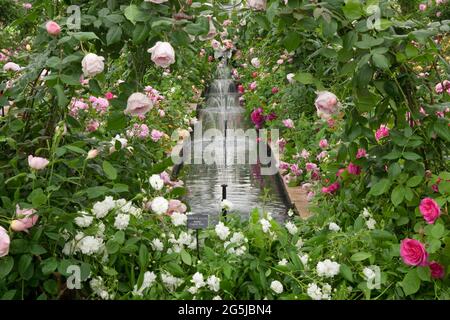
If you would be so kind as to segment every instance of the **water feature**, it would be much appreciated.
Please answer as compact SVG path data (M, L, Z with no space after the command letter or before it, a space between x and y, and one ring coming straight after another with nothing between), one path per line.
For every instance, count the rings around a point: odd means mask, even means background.
M227 136L228 129L246 129L251 127L249 123L244 116L244 110L239 104L239 95L236 91L236 86L230 75L230 70L224 65L218 67L216 78L211 84L206 94L206 105L198 111L199 124L194 129L193 139L190 143L191 162L185 163L186 174L184 180L188 191L185 200L190 206L193 213L209 213L216 220L220 212L220 204L222 196L222 185L227 184L227 199L233 203L233 211L247 218L253 208L259 208L272 213L274 218L283 221L286 211L286 201L279 175L261 175L261 164L248 164L257 162L248 161L250 153L256 150L257 146L256 139L251 139L239 136L235 138ZM206 163L203 159L194 159L199 154L193 155L195 149L213 143L217 144L214 163ZM215 129L220 133L220 137L209 137L204 134L210 129ZM238 157L243 152L246 156L246 162Z

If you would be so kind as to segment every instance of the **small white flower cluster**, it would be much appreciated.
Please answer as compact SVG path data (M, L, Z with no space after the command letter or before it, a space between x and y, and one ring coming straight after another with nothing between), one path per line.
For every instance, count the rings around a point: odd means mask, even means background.
M312 298L310 299L317 300L331 300L331 295L332 289L330 285L326 283L320 288L317 284L313 283L308 284L307 292L308 296Z
M309 259L309 255L307 254L302 254L304 255L299 255L299 258L303 265L306 271L307 268L307 266Z
M79 211L80 216L75 218L74 221L76 225L82 228L86 228L90 226L92 224L94 217L90 215L86 212L85 211L81 211L80 213Z
M209 290L216 292L220 291L220 278L216 277L215 275L209 276L205 282L203 274L199 272L196 272L192 277L191 281L194 285L188 288L188 292L189 292L194 295L195 294L203 287L208 286Z
M132 295L143 296L144 291L152 286L156 279L156 276L154 272L153 272L148 271L144 273L144 278L141 286L138 290L137 288L137 284L135 285L132 293L134 294Z
M160 175L155 174L150 177L149 182L152 188L158 191L162 189L164 186L164 181L160 176Z
M197 244L196 238L192 235L192 230L189 230L189 233L184 231L180 233L178 239L176 239L174 234L169 234L169 237L168 242L172 244L172 248L169 248L167 251L168 254L173 253L173 252L180 253L182 249L186 246L190 249L195 249Z
M152 240L151 245L153 249L153 250L162 252L164 248L164 244L163 243L160 239L156 238Z
M92 279L91 278L90 285L90 286L94 293L102 299L105 300L114 298L108 292L103 280L100 276Z
M230 235L230 229L226 226L225 226L223 222L219 222L215 227L215 231L218 237L222 240L226 240L229 235Z
M272 281L270 287L273 292L277 294L281 294L283 291L283 286L281 282L277 280L273 280L275 281Z
M286 266L288 263L287 259L283 258L282 260L278 262L278 265L282 266Z
M290 221L286 223L285 226L290 234L292 235L296 235L298 231L298 229L295 224Z
M377 220L373 219L372 215L368 209L369 208L364 208L363 211L362 215L366 220L366 225L369 230L371 230L375 229L376 221Z
M176 277L167 272L165 272L161 274L161 280L168 290L173 291L184 282L184 280Z
M116 204L112 197L108 196L102 201L96 202L93 206L93 207L92 211L95 216L100 219L105 217L109 212L110 211L115 208Z
M233 203L230 201L226 199L225 199L221 201L221 209L223 209L229 211L233 210Z
M248 240L244 235L243 233L239 232L234 232L232 236L229 241L225 241L224 244L224 248L227 249L227 253L232 254L237 254L235 255L240 256L242 255L246 252L247 248L244 244L248 242Z
M340 226L333 222L329 223L329 230L332 231L337 232L341 230Z
M176 226L183 226L187 224L187 216L188 215L174 211L171 215L171 220L173 225Z
M316 267L317 274L322 277L327 277L331 278L339 274L340 268L340 264L329 259L326 259L326 260L318 262L318 263Z

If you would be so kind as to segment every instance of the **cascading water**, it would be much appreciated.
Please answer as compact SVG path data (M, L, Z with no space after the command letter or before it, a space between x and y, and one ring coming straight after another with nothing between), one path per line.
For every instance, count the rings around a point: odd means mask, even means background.
M220 204L222 197L222 185L227 184L227 199L233 203L233 210L246 218L253 208L259 208L272 213L274 218L283 220L287 209L283 191L278 175L262 175L259 161L249 162L249 154L257 149L256 136L253 140L242 136L232 137L227 133L232 129L243 129L242 132L249 127L249 123L245 121L244 110L239 104L239 95L236 91L236 85L230 77L230 70L223 64L216 72L216 78L212 83L207 93L206 107L199 111L199 122L195 127L192 141L188 152L191 156L190 161L185 163L186 176L185 183L188 191L185 200L190 205L192 213L207 213L216 219L220 212ZM195 150L205 150L214 145L214 163L205 163L204 154ZM246 154L246 160L242 161L239 154Z

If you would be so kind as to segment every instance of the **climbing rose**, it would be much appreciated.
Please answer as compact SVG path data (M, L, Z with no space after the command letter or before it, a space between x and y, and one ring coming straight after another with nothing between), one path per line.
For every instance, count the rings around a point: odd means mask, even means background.
M251 84L250 82L249 88L251 91L255 90L257 87L257 83L256 82L252 82Z
M253 111L251 114L251 119L257 129L260 129L262 126L265 120L265 117L264 117L262 108L258 108L254 110Z
M48 33L49 34L53 36L60 34L61 30L60 26L55 22L53 21L48 21L46 24L46 29Z
M81 65L82 63L82 70L84 74L84 76L92 77L104 71L104 57L91 53L88 53L82 60Z
M159 141L164 135L164 133L160 131L153 129L151 132L151 139L155 142Z
M421 11L425 11L427 9L427 5L425 4L420 4L419 7L420 12Z
M335 193L340 187L339 181L338 183L337 181L327 187L323 187L322 190L323 193L330 194Z
M127 103L127 107L124 111L125 114L136 115L143 115L147 113L153 106L152 101L144 94L137 92L138 93L134 93L128 98Z
M256 68L259 68L260 66L260 60L257 58L253 58L251 61L252 66Z
M401 241L400 248L400 254L402 259L405 264L412 266L427 266L428 254L424 246L420 241L413 239L407 238Z
M175 199L171 199L170 201L169 199L169 204L167 213L170 214L171 214L174 212L185 213L187 209L186 205L184 204L179 200Z
M338 110L339 106L339 102L336 96L332 93L327 91L322 91L324 92L319 92L317 97L315 101L315 104L317 111L318 116L324 119L328 119L331 115L336 113Z
M262 11L266 10L266 5L267 7L266 0L248 0L247 3L247 4L250 9Z
M450 89L450 81L448 80L444 80L443 82L439 82L435 87L435 92L439 94Z
M320 139L319 146L320 148L324 149L328 147L328 141L326 139L322 139L321 141Z
M379 141L383 138L389 136L389 129L386 125L382 124L378 130L376 131L375 136L376 140Z
M429 265L430 270L431 272L431 276L435 279L440 279L444 278L445 274L445 270L444 266L439 263L435 261L432 261Z
M357 159L364 158L362 157L367 157L367 153L365 149L363 148L359 148L361 149L358 149L356 156Z
M29 10L32 8L32 4L30 3L24 3L23 6L24 9Z
M245 90L244 86L241 84L239 84L237 88L237 89L240 94L244 94Z
M38 157L34 157L33 155L29 155L28 158L28 163L31 168L37 170L41 170L45 168L49 163L49 162L46 158Z
M434 199L430 198L424 198L421 202L419 206L419 209L425 220L428 224L432 224L439 218L440 214L441 214L439 205L438 205Z
M18 219L12 221L11 224L11 228L12 230L17 232L26 231L32 227L37 223L39 217L35 214L35 210L33 209L21 209L17 204L16 211L16 215Z
M158 41L153 47L147 50L151 55L151 59L156 65L161 67L166 68L175 62L175 52L173 48L170 43Z
M100 123L96 120L92 120L87 124L86 129L89 132L94 132L99 129Z
M349 163L348 167L347 168L348 172L351 174L355 175L359 175L361 172L361 167L352 163Z
M0 257L4 257L4 256L8 255L9 251L10 243L10 238L7 232L4 228L0 226Z

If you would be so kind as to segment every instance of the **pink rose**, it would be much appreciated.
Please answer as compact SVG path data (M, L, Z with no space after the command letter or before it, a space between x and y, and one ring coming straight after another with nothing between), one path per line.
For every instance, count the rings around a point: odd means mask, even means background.
M359 175L361 172L361 167L352 163L349 163L348 167L347 168L348 172L351 174L355 175Z
M445 274L445 270L444 266L439 263L435 261L432 261L429 265L429 266L431 273L432 278L436 279L440 279L444 278Z
M250 82L249 89L252 91L256 90L257 86L257 83L256 82L252 82L251 84Z
M334 183L327 187L323 187L322 190L323 193L330 194L335 193L338 189L339 191L340 185L338 181L334 182Z
M89 121L89 122L86 127L86 131L90 132L94 132L97 131L100 125L100 123L96 120L93 120Z
M98 156L99 152L97 149L91 149L88 153L86 159L92 159Z
M45 158L39 157L35 157L31 155L29 155L28 158L28 163L31 168L35 170L41 170L45 168L49 163L49 161Z
M428 253L427 253L424 245L420 241L413 239L407 238L402 240L400 246L400 254L402 259L405 264L412 266L426 266L428 262Z
M420 4L419 6L419 10L423 12L424 11L427 9L427 5L425 4Z
M150 98L148 98L145 94L138 92L131 94L127 101L127 107L124 111L125 114L136 115L143 115L147 113L153 106L153 104Z
M152 48L148 49L148 52L151 53L151 59L156 65L161 67L166 68L175 62L175 52L173 48L170 43L158 41Z
M155 142L159 141L164 135L164 133L155 129L154 128L151 132L151 139Z
M186 205L181 202L180 200L172 199L170 200L169 201L169 207L167 212L168 214L172 214L174 212L185 213L187 209Z
M309 171L313 171L317 169L317 165L314 163L306 163L306 170Z
M320 139L319 146L320 148L324 149L328 147L328 141L326 139L322 139L321 141Z
M313 191L309 191L311 192L308 192L307 197L306 197L308 202L311 202L315 196L315 193Z
M277 87L273 87L272 90L272 94L275 94L279 92L279 88Z
M48 21L46 24L46 29L48 33L49 34L53 36L59 35L61 33L61 29L59 25L56 22L52 21Z
M378 130L376 131L375 136L376 140L379 141L383 138L389 136L389 129L386 125L382 124Z
M251 119L256 128L259 129L261 128L265 120L265 117L264 117L262 108L258 108L254 110L253 111L251 114Z
M105 98L108 100L110 100L114 98L114 94L112 92L108 92L105 94Z
M8 255L9 251L10 243L10 238L7 232L4 228L0 226L0 257L4 257L4 256Z
M303 172L298 166L297 164L294 164L290 166L290 169L292 173L296 176L300 176Z
M26 231L34 226L37 222L39 217L34 213L37 212L33 209L21 209L17 204L16 209L16 216L20 219L13 220L11 223L11 228L12 230L17 232Z
M23 3L23 8L27 10L30 10L32 8L32 4L30 3Z
M280 161L279 168L281 170L285 170L289 169L290 166L289 163L283 162L285 161Z
M241 84L240 83L237 87L238 93L243 94L244 94L245 90L244 86Z
M333 93L326 91L322 92L319 92L317 97L315 101L315 105L317 110L318 116L324 119L328 119L329 117L337 112L339 108L339 102L337 98Z
M284 126L287 128L291 128L290 129L294 128L294 124L293 120L289 119L286 119L282 121Z
M419 206L419 209L425 220L428 224L433 224L439 217L441 213L439 205L438 205L434 199L430 198L424 198L421 202Z

